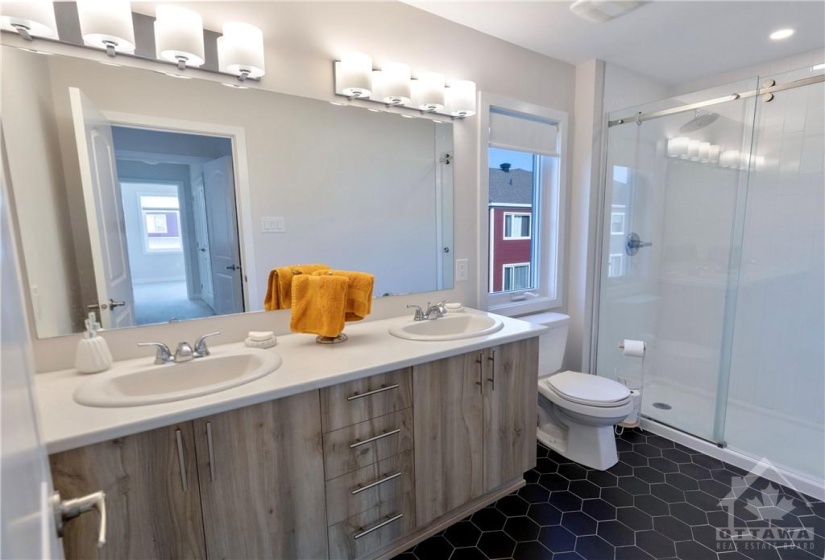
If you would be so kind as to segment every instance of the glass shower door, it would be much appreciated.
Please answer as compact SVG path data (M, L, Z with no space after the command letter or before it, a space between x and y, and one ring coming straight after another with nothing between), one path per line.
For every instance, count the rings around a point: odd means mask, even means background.
M780 464L801 474L821 480L825 479L825 343L825 177L823 171L825 156L825 86L822 82L777 92L772 100L760 99L757 104L753 158L742 239L741 272L736 303L725 438L731 448ZM822 70L806 69L764 79L763 86L771 79L780 85L824 74Z
M724 403L732 333L725 319L729 312L731 290L735 293L738 267L738 244L741 234L748 175L750 149L754 99L728 101L695 111L676 112L637 123L633 118L609 128L603 232L595 373L642 389L642 415L708 440L719 441L717 401ZM647 347L643 358L625 357L618 345L625 339L642 340ZM694 97L672 100L669 108L721 96L715 92L703 92ZM755 89L755 81L728 86L725 93ZM646 114L662 108L661 104L636 108L624 114Z

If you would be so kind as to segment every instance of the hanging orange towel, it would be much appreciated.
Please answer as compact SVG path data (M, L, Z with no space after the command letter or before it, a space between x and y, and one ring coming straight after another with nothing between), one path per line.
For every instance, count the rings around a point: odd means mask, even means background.
M292 304L290 328L292 332L315 334L327 337L336 337L343 331L345 323L344 319L347 305L347 299L348 279L342 276L318 276L302 274L293 277L291 289Z
M329 266L321 264L309 264L305 265L297 265L275 268L269 274L267 285L267 290L264 303L264 309L267 311L291 308L291 289L293 277L298 274L311 274L317 271L324 270L328 270Z
M348 281L347 304L345 320L349 322L358 321L363 319L370 314L374 282L374 276L368 273L353 271L331 270L315 271L313 275L337 276L346 277Z

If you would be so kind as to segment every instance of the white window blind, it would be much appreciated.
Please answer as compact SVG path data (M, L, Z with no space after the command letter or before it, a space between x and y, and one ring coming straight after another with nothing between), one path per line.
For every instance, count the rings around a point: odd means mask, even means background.
M553 156L558 155L558 126L554 123L526 115L520 117L518 114L501 112L491 109L490 116L490 133L489 146L497 148Z

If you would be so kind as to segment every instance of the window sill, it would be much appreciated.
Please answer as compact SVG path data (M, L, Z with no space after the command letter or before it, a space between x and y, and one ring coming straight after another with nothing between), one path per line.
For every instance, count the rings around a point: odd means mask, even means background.
M548 311L562 307L562 301L545 297L540 297L522 301L499 303L488 305L487 311L509 317L517 317L517 316Z

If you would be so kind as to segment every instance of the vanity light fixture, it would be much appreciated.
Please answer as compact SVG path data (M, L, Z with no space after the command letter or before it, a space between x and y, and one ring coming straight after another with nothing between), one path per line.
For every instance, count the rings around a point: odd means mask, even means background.
M422 72L418 77L417 84L418 108L426 112L434 112L444 109L445 103L445 79L443 74L432 72Z
M257 79L265 75L264 47L262 30L250 24L239 22L231 22L223 25L223 36L217 39L218 56L220 71L236 75L240 81L245 81L248 77Z
M398 62L387 62L382 67L383 90L384 95L382 99L387 105L406 105L410 103L411 99L411 71L409 65Z
M135 39L130 2L126 0L78 0L77 5L81 34L86 45L97 48L105 49L108 55L114 57L117 51L134 55L135 48Z
M447 111L452 117L463 118L476 114L476 83L466 80L460 80L451 83L447 93Z
M373 79L372 59L368 55L361 53L351 53L341 58L340 69L340 80L342 91L347 97L354 98L369 98L374 88L372 83Z
M173 5L160 4L156 10L156 19L154 23L156 53L158 58L176 63L180 70L184 70L187 66L198 67L205 63L205 54L202 16L189 9Z
M0 29L17 33L26 40L31 40L35 37L58 39L58 34L53 3L49 1L31 1L25 2L3 2L0 18Z
M367 101L384 105L386 109L370 109L379 112L397 109L407 109L417 112L405 114L399 111L404 116L415 118L416 114L448 117L459 119L474 115L476 111L476 85L473 81L458 80L445 87L445 78L443 74L429 71L414 76L409 65L401 62L385 62L380 69L373 69L370 56L360 53L353 53L334 61L334 79L335 95L345 97L350 101Z

